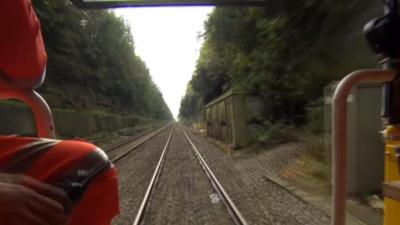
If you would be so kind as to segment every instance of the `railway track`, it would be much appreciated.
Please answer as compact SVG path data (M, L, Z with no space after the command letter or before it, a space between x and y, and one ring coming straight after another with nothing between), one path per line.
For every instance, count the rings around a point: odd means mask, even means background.
M107 152L111 152L118 149L119 148L132 142L153 132L151 131L153 130L149 130L131 136L126 139L119 142L108 147L103 151ZM156 131L156 132L159 131L161 132L167 126L165 126Z
M117 162L125 157L130 153L145 143L150 140L158 134L165 130L166 129L172 125L169 124L159 129L154 132L146 132L143 134L138 135L133 137L129 139L112 146L104 151L108 154L109 154L114 151L116 151L126 146L127 146L127 150L123 151L123 152L111 158L112 163L117 163Z
M128 145L133 142L137 141L144 137L148 137L143 139L143 143L137 144L139 145L134 145L132 150L133 150L138 147L142 144L161 132L172 124L168 124L155 131L151 130L149 130L130 136L123 140L121 140L116 143L112 144L109 146L103 148L104 152L109 153L117 150L123 147ZM97 145L98 143L107 139L107 135L103 134L96 136L83 138L86 140Z
M167 150L171 141L172 136L176 128L174 127L173 127L169 135L160 157L155 170L153 174L142 201L140 207L134 220L133 225L139 225L141 222L145 212L146 207L148 204L150 200L150 196L152 193L155 187L156 181L160 174L165 157L166 156Z
M199 139L181 127L173 125L163 129L150 136L153 140L149 141L149 136L143 137L136 145L142 147L132 154L128 154L134 150L124 151L122 156L111 158L114 162L120 159L126 159L116 164L120 172L121 214L113 223L115 225L170 224L179 225L194 224L237 225L260 224L285 224L290 225L309 224L328 224L328 218L312 206L300 200L284 188L279 185L253 177L255 169L243 179L232 176L238 172L233 172L230 164L224 161L224 157L217 156L216 151ZM229 192L234 198L235 203L230 197ZM241 212L235 204L241 207ZM234 178L239 180L233 182Z
M151 178L144 195L132 225L139 225L143 223L147 208L151 200L152 196L157 190L157 184L160 176L163 170L163 165L164 165L170 144L175 131L177 129L181 130L184 135L185 139L190 146L193 154L197 160L200 166L210 182L212 187L217 194L219 198L224 204L227 211L230 216L232 222L237 225L248 225L248 224L244 217L223 187L207 163L204 159L191 139L183 128L179 127L173 127L164 146L156 167Z
M240 211L232 200L219 181L216 176L206 162L191 139L183 128L181 128L182 131L186 139L189 143L191 147L193 152L198 160L201 166L218 194L220 198L224 203L228 211L235 223L235 224L240 225L248 225L247 221L245 219Z

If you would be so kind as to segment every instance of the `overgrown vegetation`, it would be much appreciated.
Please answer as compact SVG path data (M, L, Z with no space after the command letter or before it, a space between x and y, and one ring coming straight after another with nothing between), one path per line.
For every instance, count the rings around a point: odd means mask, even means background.
M315 100L309 102L306 106L306 124L305 128L310 132L316 135L320 135L324 133L324 104L323 99L322 97Z
M145 64L134 52L134 41L131 35L129 26L124 23L123 19L116 16L113 12L102 10L82 11L73 6L69 0L34 0L33 3L41 22L49 60L47 70L47 78L45 84L40 90L49 102L51 106L59 108L72 108L76 110L97 110L111 112L126 115L130 114L161 120L171 120L172 116L159 90L152 80L148 69Z
M330 177L330 173L331 169L330 170L331 160L331 151L329 150L329 146L327 138L322 136L314 135L307 135L303 137L304 149L306 150L304 156L303 154L301 158L307 165L303 166L308 169L309 174L313 175L313 176L322 180L329 181Z
M362 33L362 27L374 13L380 14L376 7L379 3L359 1L346 2L341 0L302 0L294 1L284 0L277 2L272 0L266 8L215 8L205 23L204 41L196 67L191 80L188 84L186 94L181 102L179 118L185 121L198 121L202 119L205 104L230 90L241 91L260 96L265 107L259 130L255 135L259 143L269 146L295 140L303 141L309 150L306 157L329 163L329 145L324 144L324 114L323 91L325 86L334 80L338 80L345 74L359 68L375 65L374 54L370 54Z
M260 128L256 134L256 137L257 141L266 147L272 147L272 146L288 142L297 140L295 133L296 135L296 133L294 128L285 124L278 122L272 123L268 121L264 121L263 125L262 123L262 128Z
M277 2L270 2L266 8L216 8L211 14L205 24L204 41L194 74L188 85L186 95L182 100L180 114L180 118L193 120L202 116L200 113L205 104L220 95L231 89L259 95L267 106L264 120L272 123L276 122L296 126L303 125L307 122L306 113L307 107L322 96L324 86L343 74L332 70L333 63L337 63L337 55L331 53L336 51L335 46L341 39L336 35L355 10L356 6L360 6L360 1L347 2L339 0L326 0L322 1L306 0L292 1L286 0Z
M324 132L324 113L323 115L324 104L322 98L316 100L309 103L306 108L306 115L307 123L301 130L299 133L299 142L302 146L303 152L298 159L297 162L301 162L301 165L295 165L296 169L301 171L324 183L326 188L329 187L329 184L331 176L331 166L330 136Z

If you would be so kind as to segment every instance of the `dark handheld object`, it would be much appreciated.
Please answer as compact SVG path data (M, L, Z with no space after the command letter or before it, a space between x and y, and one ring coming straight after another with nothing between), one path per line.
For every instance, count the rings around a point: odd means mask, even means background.
M58 181L57 181L52 184L58 187L65 191L71 202L73 207L83 196L92 180L104 171L110 169L112 166L111 162L107 159L102 157L100 154L95 153L81 161L74 167L67 169L58 177ZM69 211L70 209L65 210Z

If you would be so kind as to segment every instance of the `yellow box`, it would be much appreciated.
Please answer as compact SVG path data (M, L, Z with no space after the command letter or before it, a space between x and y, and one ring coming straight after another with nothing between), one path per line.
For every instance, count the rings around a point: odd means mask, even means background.
M389 126L385 132L386 143L385 152L385 182L400 180L399 164L398 159L395 152L400 150L400 126ZM385 197L384 202L385 206L384 215L384 225L400 225L400 202L389 198Z

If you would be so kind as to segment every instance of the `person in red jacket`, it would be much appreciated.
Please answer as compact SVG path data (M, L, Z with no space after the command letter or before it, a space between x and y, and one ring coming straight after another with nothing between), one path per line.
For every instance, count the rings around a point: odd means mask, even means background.
M48 221L44 223L36 223L54 225L58 224L81 225L109 225L113 217L119 213L118 196L118 185L116 171L104 153L94 145L79 141L63 141L51 139L20 137L14 136L0 136L0 225L25 224L37 225L33 221ZM24 220L24 223L16 223L20 220Z
M114 217L119 213L118 188L118 183L116 170L103 151L94 145L79 141L64 141L51 139L13 136L0 136L0 225L105 225L109 225ZM41 85L44 79L47 58L39 23L30 0L0 0L0 91L10 89L33 89Z

